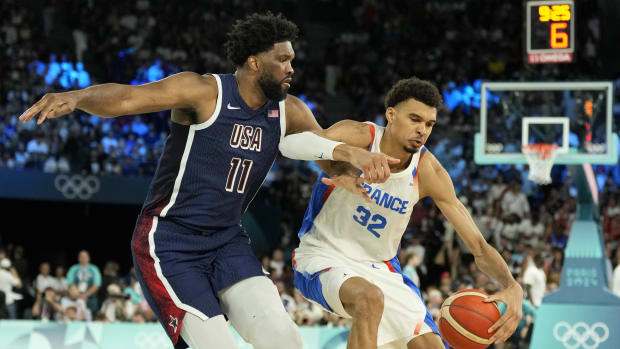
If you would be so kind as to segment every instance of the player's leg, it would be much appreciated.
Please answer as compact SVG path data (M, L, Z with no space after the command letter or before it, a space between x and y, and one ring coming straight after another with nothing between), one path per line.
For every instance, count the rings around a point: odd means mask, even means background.
M302 348L301 336L298 329L284 308L274 283L264 275L260 262L256 257L249 243L249 238L244 231L239 231L235 237L219 248L217 256L213 262L213 271L211 277L211 282L219 297L221 308L228 317L238 333L256 349L298 349Z
M345 310L353 319L347 347L349 349L364 349L377 348L377 336L379 324L383 315L384 305L384 295L380 288L374 285L365 279L360 277L353 277L346 280L340 288L339 293L340 300Z
M223 310L239 334L256 349L298 349L302 348L301 336L297 327L285 310L277 290L272 281L264 276L255 276L240 281L226 288L219 292L220 303Z
M203 250L207 245L204 237L194 233L189 233L179 226L156 217L140 217L132 241L132 249L136 274L142 288L143 294L176 348L187 348L186 337L194 341L192 349L214 348L213 343L220 343L215 347L228 348L238 348L229 327L223 323L223 314L206 271L215 255L213 251ZM217 332L218 336L210 338L202 335L203 332L210 333ZM184 322L189 319L189 325Z
M416 337L410 340L407 344L407 349L444 349L445 347L439 335L433 332L428 332Z
M183 324L180 335L187 344L193 349L223 348L226 349L237 349L238 345L226 320L223 315L220 315L204 320L190 313L186 313L184 317Z

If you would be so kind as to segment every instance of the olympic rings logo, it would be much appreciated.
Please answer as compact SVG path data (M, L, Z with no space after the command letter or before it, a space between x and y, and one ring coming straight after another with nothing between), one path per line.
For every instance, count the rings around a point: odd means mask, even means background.
M74 199L78 198L82 200L88 200L93 195L99 191L101 185L99 178L92 176L87 176L85 177L77 174L70 177L66 175L62 174L57 176L54 181L55 188L67 199Z
M172 349L172 343L170 339L166 335L155 332L138 332L134 337L134 343L138 348L145 349Z
M562 343L566 349L577 349L582 347L585 349L596 349L599 345L607 340L609 336L609 328L604 322L595 322L591 327L584 322L578 322L571 326L569 323L563 321L556 324L553 329L553 334L556 340Z

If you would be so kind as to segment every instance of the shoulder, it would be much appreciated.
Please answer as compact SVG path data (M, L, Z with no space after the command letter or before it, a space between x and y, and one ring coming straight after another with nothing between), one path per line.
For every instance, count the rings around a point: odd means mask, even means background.
M427 147L424 153L420 154L421 157L419 161L418 167L418 171L420 171L420 177L423 173L427 174L431 174L439 172L446 171L441 164L434 155Z
M288 94L285 100L285 104L287 116L290 115L298 115L307 112L311 112L308 106L299 98L293 95Z
M302 100L295 96L288 94L285 100L286 128L286 135L293 134L305 131L311 131L322 130L309 107Z
M200 99L215 99L218 95L218 85L215 77L211 74L207 74L201 75L197 73L188 71L184 71L170 76L152 84L156 84L165 88L168 93L179 95L183 95L187 98L188 97L200 96ZM142 86L148 86L151 84L139 85Z
M422 156L418 165L420 198L430 196L435 199L451 197L454 195L453 185L449 174L433 154L427 149L423 156Z
M218 95L218 84L216 79L213 74L206 74L200 75L196 73L190 72L183 72L182 74L187 73L187 76L185 78L190 86L196 88L207 98L211 99L216 99Z

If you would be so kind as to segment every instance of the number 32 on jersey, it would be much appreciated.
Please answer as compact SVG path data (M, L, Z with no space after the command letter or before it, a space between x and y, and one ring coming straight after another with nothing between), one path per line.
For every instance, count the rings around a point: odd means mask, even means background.
M372 212L363 206L359 205L356 210L357 213L353 215L353 219L359 224L364 227L377 238L380 238L381 234L377 231L386 227L387 221L385 217L379 214L372 214Z

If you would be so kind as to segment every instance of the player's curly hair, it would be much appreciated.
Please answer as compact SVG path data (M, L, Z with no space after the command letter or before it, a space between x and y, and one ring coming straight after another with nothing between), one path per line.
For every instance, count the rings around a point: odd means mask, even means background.
M238 67L242 67L249 56L254 55L270 50L275 43L295 40L299 32L297 25L287 19L281 14L275 15L269 12L263 14L255 13L235 22L227 36L228 41L224 44L226 50L228 59Z
M394 107L400 103L409 99L412 98L423 103L428 106L438 109L442 106L443 102L442 96L435 85L428 81L419 79L416 77L411 77L411 78L399 80L388 92L385 98L384 105L386 109L389 107Z

